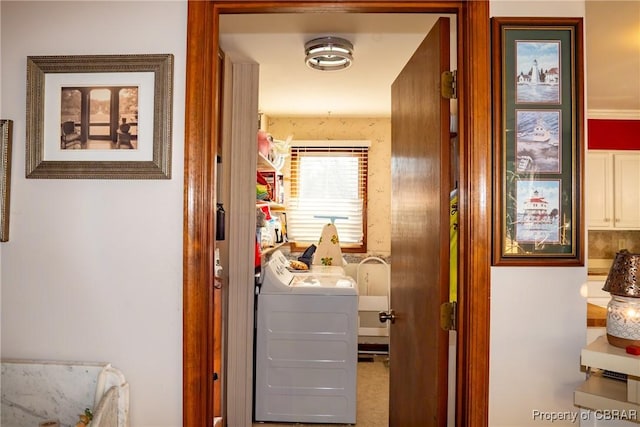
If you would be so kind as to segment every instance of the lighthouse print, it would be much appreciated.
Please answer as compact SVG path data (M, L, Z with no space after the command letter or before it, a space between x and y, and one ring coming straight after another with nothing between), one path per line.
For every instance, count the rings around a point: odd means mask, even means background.
M560 104L560 41L516 41L516 103L529 103Z
M560 197L561 189L559 180L518 180L517 185L517 209L516 240L520 243L532 243L539 244L560 242L560 229L562 225L562 220L560 208Z

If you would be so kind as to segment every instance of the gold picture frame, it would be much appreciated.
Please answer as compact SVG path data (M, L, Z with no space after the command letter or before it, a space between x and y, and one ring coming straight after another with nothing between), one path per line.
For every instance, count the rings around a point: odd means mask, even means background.
M172 102L173 92L173 54L142 54L131 55L31 56L27 58L26 178L93 179L171 179Z
M9 238L9 222L10 200L11 159L12 133L12 129L13 121L2 119L0 122L0 132L2 139L0 149L0 242L7 242Z

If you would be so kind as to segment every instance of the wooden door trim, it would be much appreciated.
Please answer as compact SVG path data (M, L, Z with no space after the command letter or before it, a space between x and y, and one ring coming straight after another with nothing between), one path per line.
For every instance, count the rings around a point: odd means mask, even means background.
M215 164L215 154L213 133L216 122L211 116L217 96L212 92L212 83L216 79L217 67L211 67L217 58L212 47L214 40L212 2L189 2L188 8L187 53L185 108L185 152L183 227L183 425L192 427L212 424L213 412L213 342L210 338L213 334L212 302L213 298L212 279L212 256L214 244L212 238L214 227L212 213L216 209L209 196L214 194L215 184L210 168Z
M215 152L219 108L215 82L217 78L218 13L320 12L458 12L458 73L461 82L459 106L460 209L459 316L457 373L456 423L460 426L488 426L489 345L489 310L491 235L491 119L489 1L321 1L290 1L188 0L185 130L184 219L183 234L183 426L198 427L212 424L214 400L219 400L222 396L213 396L213 340L222 338L214 336L213 299L213 254L215 242L212 238L215 227Z
M468 19L462 19L462 58L459 57L460 87L460 132L461 136L459 165L460 171L459 214L459 239L458 329L456 419L456 426L488 426L489 381L490 285L492 192L491 188L492 170L491 126L492 114L490 73L491 69L489 1L468 1L465 10Z

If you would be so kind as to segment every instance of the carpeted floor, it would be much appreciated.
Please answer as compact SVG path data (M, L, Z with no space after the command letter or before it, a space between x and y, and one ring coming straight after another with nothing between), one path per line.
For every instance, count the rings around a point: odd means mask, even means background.
M389 378L388 360L387 356L378 355L370 357L368 356L361 357L357 369L357 404L356 427L388 427L388 411L389 407L388 402ZM256 427L336 427L347 426L342 424L318 424L282 423L265 423L261 422L252 424Z

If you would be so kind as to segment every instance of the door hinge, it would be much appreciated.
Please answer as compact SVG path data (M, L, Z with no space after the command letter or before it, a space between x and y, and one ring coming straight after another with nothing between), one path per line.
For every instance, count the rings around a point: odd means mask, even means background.
M457 73L454 69L454 71L446 71L442 73L441 78L441 92L443 97L449 99L457 99Z
M456 330L457 324L457 302L446 302L440 305L440 320L441 328L445 330Z

